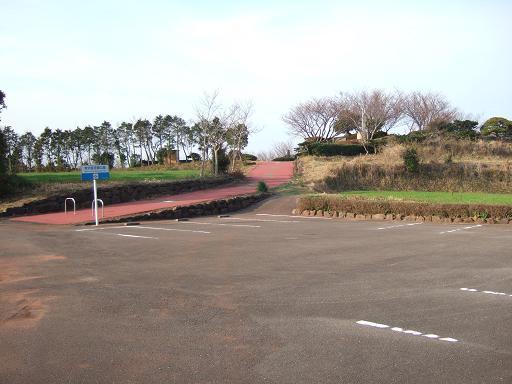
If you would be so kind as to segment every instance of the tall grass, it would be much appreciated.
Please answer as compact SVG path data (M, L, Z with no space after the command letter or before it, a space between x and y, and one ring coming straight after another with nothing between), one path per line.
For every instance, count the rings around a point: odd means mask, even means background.
M388 165L356 163L347 163L341 165L333 174L325 177L314 185L314 190L325 191L366 190L401 190L465 192L486 192L505 193L512 191L512 168L510 164L500 165L458 163L441 164L437 163L421 164L417 173L408 172L403 165Z
M512 143L495 141L495 142L460 140L446 140L437 142L433 141L408 145L398 144L390 144L381 148L377 154L350 158L344 157L322 158L306 157L300 159L300 169L305 183L317 191L330 192L353 190L366 190L425 191L510 193L512 189ZM409 172L404 168L403 157L408 148L416 149L420 162L418 172Z

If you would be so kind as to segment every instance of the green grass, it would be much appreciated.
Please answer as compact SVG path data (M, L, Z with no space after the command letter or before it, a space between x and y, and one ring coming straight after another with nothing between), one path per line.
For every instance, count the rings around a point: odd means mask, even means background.
M271 188L271 191L287 196L292 195L302 195L307 193L311 191L306 187L302 186L295 182L290 182L273 188Z
M512 194L477 193L469 192L431 192L409 191L350 191L341 193L342 196L358 196L373 199L386 199L407 201L439 203L456 204L467 204L471 203L476 204L505 205L512 205Z
M110 172L110 181L132 181L169 180L195 178L199 176L199 170L191 169L193 170L114 170ZM23 179L30 182L39 184L50 183L76 183L81 182L81 173L76 171L74 172L61 172L21 173L17 175Z

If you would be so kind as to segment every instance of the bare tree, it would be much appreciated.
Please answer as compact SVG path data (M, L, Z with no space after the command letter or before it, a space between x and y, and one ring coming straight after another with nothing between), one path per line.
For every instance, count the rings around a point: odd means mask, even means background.
M253 106L251 102L245 103L235 103L231 108L231 112L227 121L227 142L231 149L230 156L230 170L234 171L237 160L241 160L242 150L247 146L249 135L256 130L250 127L249 120L253 110Z
M338 133L336 127L336 123L339 113L339 101L335 98L323 97L325 98L315 98L303 103L301 103L291 109L287 114L283 116L283 120L288 126L291 134L298 135L306 140L315 141L325 141L334 138Z
M458 115L457 110L451 106L444 96L436 93L432 93L412 92L405 97L403 102L404 114L406 115L408 122L410 131L417 130L424 130L432 123L441 121L448 122L453 121Z
M270 150L258 152L257 155L258 159L264 161L270 161L275 158L289 156L293 155L295 145L294 145L293 141L290 140L274 143Z
M209 143L209 136L211 136L211 130L214 117L218 114L220 107L218 100L219 92L216 90L211 93L204 93L203 97L195 109L198 122L198 139L201 152L201 166L200 177L204 176Z
M378 131L387 132L398 124L403 117L403 98L399 92L387 93L382 90L376 89L369 92L367 91L356 92L342 96L339 106L339 119L348 122L345 124L352 124L353 128L358 132L362 143L368 154L368 144L375 136Z

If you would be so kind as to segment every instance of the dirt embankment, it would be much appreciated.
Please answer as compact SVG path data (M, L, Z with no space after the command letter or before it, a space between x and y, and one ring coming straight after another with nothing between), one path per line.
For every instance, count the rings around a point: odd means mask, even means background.
M350 190L416 190L420 191L475 192L507 193L512 189L512 144L508 143L452 141L454 142L432 143L421 145L417 143L406 147L413 147L417 151L420 164L417 172L410 172L405 169L403 157L406 146L401 144L390 145L380 148L377 154L348 157L315 157L311 156L301 157L299 161L300 174L305 185L319 192L334 192Z

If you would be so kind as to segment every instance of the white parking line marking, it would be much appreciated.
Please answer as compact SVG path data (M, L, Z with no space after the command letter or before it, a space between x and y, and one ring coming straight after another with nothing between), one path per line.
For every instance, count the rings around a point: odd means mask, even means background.
M430 333L425 334L421 332L412 330L405 330L400 327L391 327L387 325L368 321L364 320L360 320L355 323L357 324L382 329L390 328L393 331L406 334L410 334L416 336L420 336L425 337L430 339L451 342L458 342L458 340L450 337L446 337L440 338L438 335Z
M288 223L298 223L301 221L290 221L283 220L263 219L256 219L242 218L238 218L231 217L227 218L222 218L222 220L235 220L248 221L265 222L269 222Z
M508 294L503 292L497 292L488 290L480 291L476 289L472 288L460 288L461 291L473 292L477 292L482 293L496 295L501 296L505 296L512 297L512 294Z
M122 234L116 233L115 235L121 236L124 237L136 238L153 239L159 239L155 237L141 236L136 235Z
M208 231L194 230L179 229L169 228L154 227L146 226L109 226L111 227L92 228L84 229L80 229L74 230L78 232L85 231L93 231L111 229L148 229L155 230L172 231L182 232L203 233L208 234L212 233Z
M287 217L301 219L322 219L331 220L332 218L327 217L307 216L296 216L292 215L268 214L262 213L260 214L255 214L258 216L262 216L281 217Z
M221 223L201 222L193 221L189 221L187 222L181 222L184 224L189 224L208 225L226 226L237 227L241 227L256 228L260 228L262 227L258 225L238 224L225 224Z
M129 226L127 227L123 227L121 228L140 229L146 229L155 230L170 231L185 232L200 233L209 234L212 232L197 230L187 230L183 229L165 228L158 227L140 226Z
M476 228L481 227L483 226L480 224L472 226L468 226L451 230L440 232L440 234L443 234L456 232L464 230Z
M397 228L409 226L420 225L424 223L420 222L418 223L413 223L397 225L376 228L377 230L381 230Z
M363 320L361 320L357 322L357 324L370 326L378 328L389 328L389 326L384 324L377 323Z

